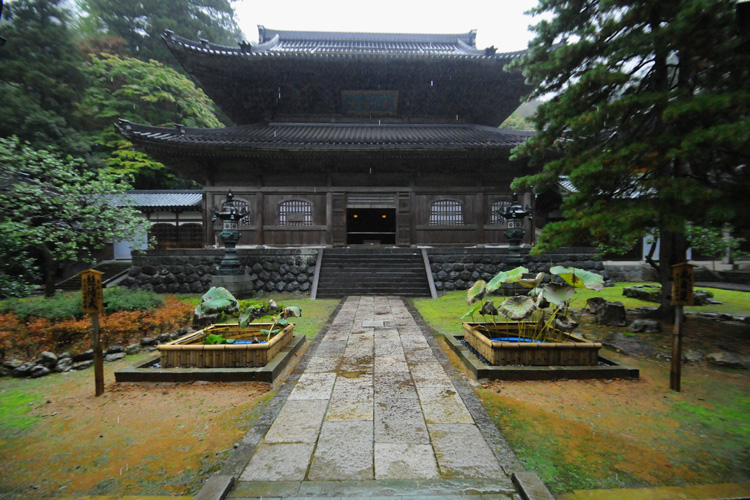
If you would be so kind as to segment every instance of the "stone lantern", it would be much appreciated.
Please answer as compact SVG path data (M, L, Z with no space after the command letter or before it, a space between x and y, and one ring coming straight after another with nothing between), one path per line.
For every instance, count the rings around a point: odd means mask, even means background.
M239 225L239 221L248 214L247 207L242 207L238 208L233 202L234 196L230 190L227 194L225 200L219 209L214 207L211 221L215 221L218 217L222 222L222 231L218 234L225 247L225 252L220 264L219 275L223 276L240 275L244 274L243 270L237 257L237 252L236 245L240 238Z

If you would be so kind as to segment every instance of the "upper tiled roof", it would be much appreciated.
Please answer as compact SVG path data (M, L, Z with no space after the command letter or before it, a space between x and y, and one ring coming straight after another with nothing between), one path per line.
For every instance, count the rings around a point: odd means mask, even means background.
M140 208L188 208L195 207L195 209L200 210L202 203L202 191L198 190L131 190L126 193L126 197L133 206Z
M298 124L282 123L260 124L220 129L204 129L181 127L173 128L138 125L121 119L117 127L124 136L136 143L169 146L188 149L209 148L214 152L222 150L243 151L290 151L294 150L327 151L335 150L344 151L388 150L412 151L416 150L477 149L508 149L525 141L531 134L527 132L512 131L477 125L457 124L426 125L402 124Z
M494 48L478 49L475 44L476 38L476 30L461 34L404 34L296 31L274 30L259 26L259 44L240 43L239 48L228 47L201 40L197 42L175 35L172 31L167 30L163 37L169 46L199 53L222 55L312 57L342 56L409 57L471 57L497 59L510 59L526 51L497 54Z

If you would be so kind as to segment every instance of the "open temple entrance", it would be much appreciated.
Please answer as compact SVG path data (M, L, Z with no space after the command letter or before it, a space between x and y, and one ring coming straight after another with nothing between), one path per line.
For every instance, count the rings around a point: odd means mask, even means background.
M360 245L391 245L395 244L396 229L396 210L392 208L347 208L347 244Z

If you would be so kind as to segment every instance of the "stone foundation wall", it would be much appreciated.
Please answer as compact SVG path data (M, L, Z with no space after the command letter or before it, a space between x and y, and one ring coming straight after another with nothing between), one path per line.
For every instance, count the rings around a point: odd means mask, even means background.
M128 275L119 285L129 288L149 290L159 293L203 293L211 287L211 277L217 273L224 250L196 250L148 251L132 257L133 264ZM238 249L238 257L252 283L255 291L309 293L313 281L318 249ZM512 262L507 249L458 248L432 249L428 251L435 288L440 291L464 290L480 279L488 281L500 271L514 268L521 264ZM609 277L593 249L568 249L564 251L535 256L523 255L523 264L531 273L548 272L551 266L558 265L582 268Z
M149 290L159 293L203 293L211 287L211 276L218 274L219 264L223 255L223 250L196 250L148 251L132 257L132 266L126 278L119 285L127 288ZM309 292L312 285L318 249L238 249L238 256L256 291L297 292Z
M438 291L462 290L467 289L476 281L480 279L487 281L491 280L498 272L511 269L521 265L529 269L530 273L549 272L550 267L558 265L569 267L575 267L598 273L608 278L603 266L594 249L582 248L574 248L563 251L550 253L540 256L530 256L526 250L523 255L523 263L514 262L506 249L473 249L429 249L428 254L435 286Z

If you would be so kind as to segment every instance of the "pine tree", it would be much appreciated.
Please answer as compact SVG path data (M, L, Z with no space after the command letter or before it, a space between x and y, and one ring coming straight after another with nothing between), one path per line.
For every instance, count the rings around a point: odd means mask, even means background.
M592 241L613 248L630 247L649 230L657 229L661 238L659 269L663 290L661 313L664 318L670 317L669 299L672 264L685 261L687 225L719 226L724 223L747 224L743 219L750 208L750 168L747 164L750 147L750 85L750 57L740 49L744 40L738 30L734 0L675 0L654 2L649 0L541 0L532 13L553 15L535 25L536 37L529 43L529 52L516 63L536 89L527 98L548 97L534 116L537 135L515 150L514 157L528 157L532 165L544 165L543 172L514 180L514 190L529 186L541 193L566 176L577 190L562 201L566 220L545 226L535 251Z

